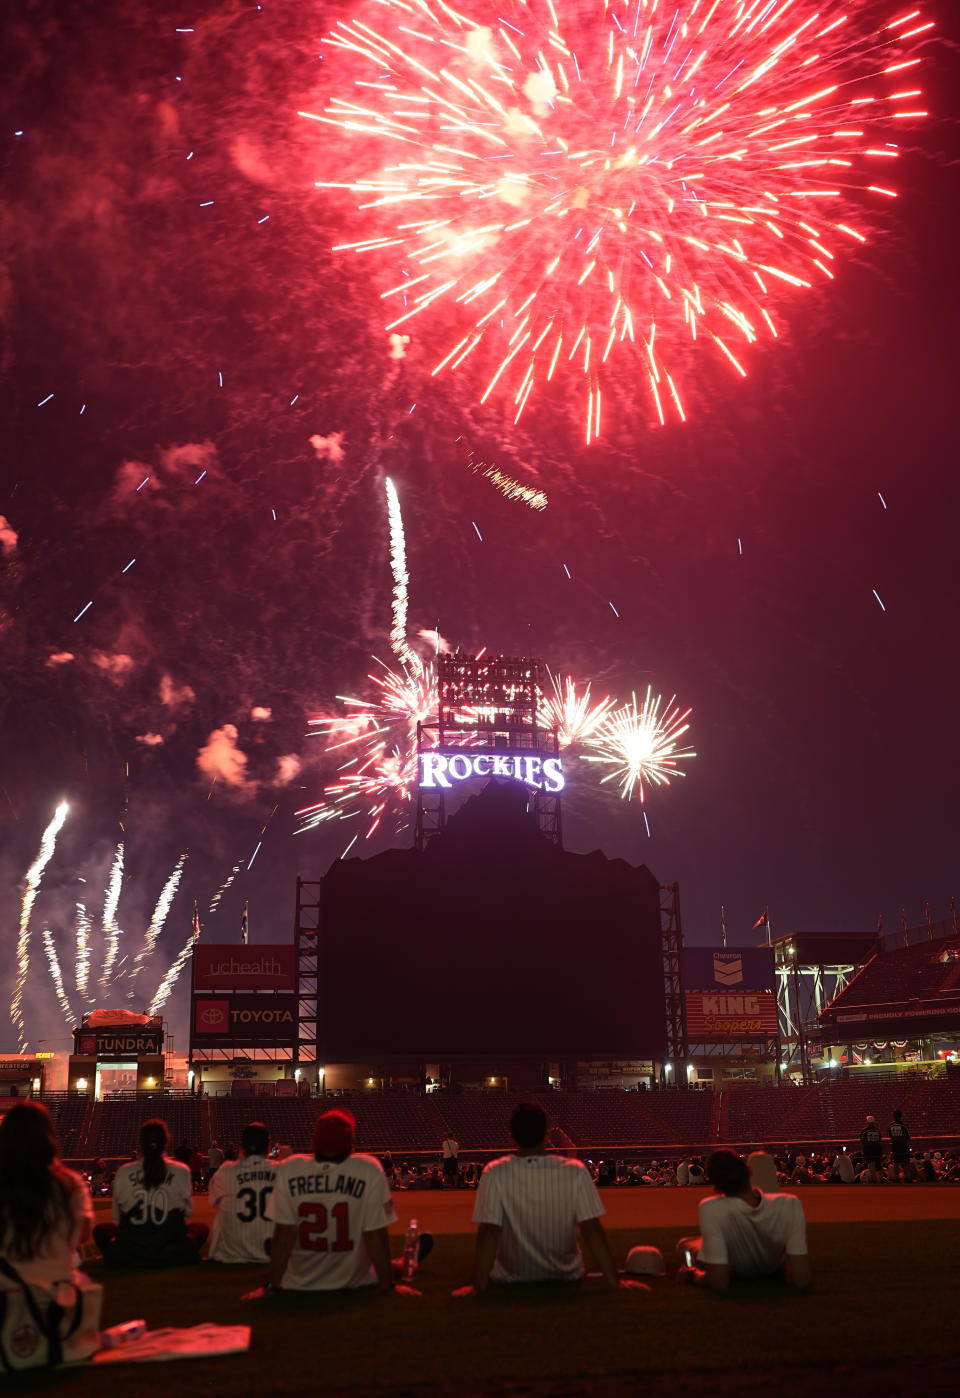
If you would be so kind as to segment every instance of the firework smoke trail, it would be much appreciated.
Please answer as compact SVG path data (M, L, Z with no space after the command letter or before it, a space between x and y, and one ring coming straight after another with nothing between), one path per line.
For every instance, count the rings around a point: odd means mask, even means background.
M100 986L105 990L108 986L119 948L119 938L123 934L116 921L117 910L122 887L124 863L124 845L122 840L117 847L106 890L101 922L106 944L105 955L99 982Z
M78 902L76 906L75 937L75 984L77 992L85 999L87 998L91 957L89 942L92 922L83 903Z
M22 1013L22 997L29 966L29 928L30 918L44 870L54 852L58 835L66 819L69 808L67 802L61 802L43 834L38 854L26 873L19 925L17 949L17 973L14 991L10 1005L10 1017L18 1036L19 1052L25 1051L24 1024Z
M48 962L51 978L53 982L57 998L68 1025L72 1027L77 1022L77 1018L71 1009L65 990L59 961L52 933L49 928L44 927L42 931L42 939Z
M415 673L420 664L419 658L411 649L407 641L407 618L409 579L407 568L404 530L397 492L391 480L387 478L385 482L390 532L390 549L391 567L394 583L390 640L391 648L404 666Z
M575 680L569 676L561 678L550 673L552 693L541 694L538 710L538 722L546 729L557 729L560 749L587 742L617 703L615 699L607 697L595 704L591 704L591 686L589 682L579 691Z
M358 171L345 182L317 181L318 187L350 190L372 217L369 235L336 251L383 254L403 273L382 297L398 310L385 327L393 332L437 315L456 327L432 372L473 365L489 344L494 365L480 402L497 390L510 394L518 421L533 390L569 365L583 375L587 444L601 432L601 377L611 355L628 355L627 372L646 383L661 424L671 412L684 419L677 366L697 343L740 376L746 373L730 344L777 334L773 317L785 297L832 279L838 250L865 242L864 213L896 196L889 182L900 132L925 116L916 66L934 23L887 0L780 0L681 0L662 9L657 0L523 0L502 20L492 0L471 0L468 15L439 0L380 0L339 21L324 41L337 72L354 90L303 116L342 131L335 155Z
M129 978L131 984L136 978L145 960L152 954L162 931L174 897L179 887L187 855L185 851L180 857L167 879L160 893L145 935L144 945L135 957ZM131 988L127 993L129 998L133 993Z
M637 790L640 801L644 802L644 782L651 785L669 785L671 776L683 776L677 765L680 760L697 756L691 748L678 748L679 741L690 725L686 721L692 710L681 712L674 706L676 698L669 699L661 716L662 696L654 697L649 686L643 702L638 708L636 694L632 695L631 701L607 715L592 738L585 744L593 751L581 755L581 760L606 765L613 769L600 779L602 784L615 779L619 782L621 799L629 800Z

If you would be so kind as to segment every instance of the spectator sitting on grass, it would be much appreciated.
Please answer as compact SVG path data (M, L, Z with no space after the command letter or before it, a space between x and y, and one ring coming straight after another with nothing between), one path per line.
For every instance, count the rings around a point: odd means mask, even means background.
M186 1165L166 1157L165 1151L169 1143L169 1132L163 1120L155 1119L144 1123L139 1134L140 1159L119 1167L113 1183L113 1222L96 1225L92 1234L106 1261L114 1265L151 1267L199 1262L199 1251L210 1232L205 1224L186 1224L194 1208L190 1171Z
M510 1130L517 1152L489 1163L481 1175L472 1221L479 1225L475 1253L473 1284L457 1289L453 1294L461 1298L485 1291L490 1284L553 1281L577 1282L585 1271L578 1240L578 1228L610 1288L643 1289L644 1284L618 1278L601 1218L605 1210L586 1167L579 1160L546 1154L547 1115L537 1102L520 1102L510 1118Z
M237 1162L224 1162L209 1183L209 1203L214 1212L208 1260L222 1263L265 1262L269 1256L267 1244L274 1227L266 1212L266 1205L274 1186L275 1164L267 1159L269 1136L266 1128L261 1122L251 1122L244 1127L241 1139L241 1156Z
M22 1102L12 1107L0 1121L0 1257L14 1268L29 1286L51 1287L54 1283L78 1279L74 1270L76 1251L89 1237L94 1212L88 1188L80 1177L60 1164L56 1132L46 1107L32 1102Z
M855 1182L855 1174L853 1164L848 1153L841 1151L834 1158L829 1177L830 1181L847 1184Z
M326 1291L373 1287L406 1295L420 1295L408 1286L396 1286L395 1278L401 1262L391 1263L387 1227L396 1221L389 1186L379 1161L371 1155L352 1153L355 1121L348 1111L332 1110L316 1118L312 1140L312 1155L293 1155L277 1166L274 1187L265 1212L276 1223L270 1253L270 1280L261 1288L244 1296L245 1300L260 1300L274 1291ZM425 1257L434 1243L431 1233L420 1234L419 1258Z
M727 1290L730 1281L782 1277L795 1286L804 1287L810 1284L811 1274L806 1241L806 1223L801 1201L793 1195L763 1193L752 1185L748 1166L734 1151L722 1149L710 1155L706 1172L716 1194L701 1201L699 1208L700 1238L683 1238L678 1246L686 1258L678 1273L678 1279L714 1290Z

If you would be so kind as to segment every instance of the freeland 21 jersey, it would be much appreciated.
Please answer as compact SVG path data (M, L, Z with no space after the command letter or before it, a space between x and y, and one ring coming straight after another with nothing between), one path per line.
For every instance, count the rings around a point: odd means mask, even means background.
M377 1280L362 1236L396 1222L389 1185L379 1162L372 1156L354 1153L341 1162L317 1161L311 1156L291 1156L277 1165L275 1187L266 1209L276 1224L293 1226L297 1229L293 1250L281 1283L283 1289L328 1290L374 1285Z
M252 1155L233 1162L224 1162L211 1179L209 1187L209 1202L214 1211L208 1255L210 1260L225 1263L262 1262L267 1260L266 1241L273 1233L274 1223L266 1211L274 1186L276 1165L262 1156Z

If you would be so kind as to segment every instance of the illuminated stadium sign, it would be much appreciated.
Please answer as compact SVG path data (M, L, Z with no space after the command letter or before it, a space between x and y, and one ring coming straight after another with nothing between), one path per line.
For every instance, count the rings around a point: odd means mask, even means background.
M550 794L559 793L565 786L561 759L557 756L545 756L536 752L513 752L438 748L420 752L420 787L427 789L450 788L460 782L475 778L501 777L518 781Z

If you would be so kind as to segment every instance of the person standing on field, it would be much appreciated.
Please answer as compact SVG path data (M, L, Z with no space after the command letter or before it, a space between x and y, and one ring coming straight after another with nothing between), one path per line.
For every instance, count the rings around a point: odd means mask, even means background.
M911 1138L909 1129L902 1121L901 1109L896 1109L893 1113L893 1118L888 1127L888 1133L891 1143L892 1158L891 1179L898 1183L902 1172L904 1182L910 1182L910 1167L911 1161L910 1142Z

